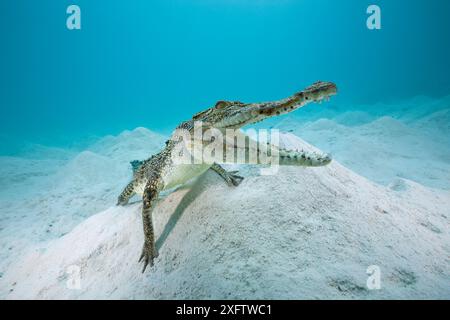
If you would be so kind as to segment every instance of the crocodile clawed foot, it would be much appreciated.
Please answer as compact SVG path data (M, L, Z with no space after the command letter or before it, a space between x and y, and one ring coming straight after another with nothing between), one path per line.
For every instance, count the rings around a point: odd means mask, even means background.
M144 264L142 272L143 274L145 271L147 266L150 265L151 268L154 264L154 259L158 257L158 252L155 247L156 246L145 243L144 244L141 255L139 259L139 262L143 261Z
M244 179L244 177L237 175L238 171L232 171L228 172L228 177L227 181L230 186L238 186Z

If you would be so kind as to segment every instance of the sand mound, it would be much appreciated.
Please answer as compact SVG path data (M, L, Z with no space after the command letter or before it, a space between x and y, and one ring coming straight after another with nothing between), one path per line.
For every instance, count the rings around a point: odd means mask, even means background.
M277 175L260 176L257 169L250 166L241 168L241 172L246 178L240 187L230 189L215 173L209 172L191 184L172 193L160 200L154 213L160 255L154 267L143 274L137 261L143 241L139 202L125 207L112 207L85 220L69 233L58 239L51 240L21 257L0 279L0 297L5 298L201 298L274 298L278 299L321 298L450 298L448 261L450 237L448 233L450 198L449 192L428 189L410 181L399 179L389 187L378 186L335 162L324 168L281 168ZM372 265L378 265L381 271L381 290L368 290L366 269ZM307 144L292 136L283 137L284 144L307 149ZM80 289L67 288L67 283L71 284L78 267L81 272Z

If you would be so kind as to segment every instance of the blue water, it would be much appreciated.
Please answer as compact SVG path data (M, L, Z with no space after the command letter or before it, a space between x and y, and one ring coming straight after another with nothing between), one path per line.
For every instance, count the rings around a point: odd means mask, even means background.
M450 43L450 1L446 0L353 0L330 1L324 0L266 0L242 1L234 0L122 1L88 0L54 1L2 0L0 4L1 57L0 62L0 122L1 154L13 153L25 143L34 142L50 145L70 145L83 138L117 133L140 126L167 132L180 121L221 99L238 100L249 102L282 98L318 80L335 81L341 92L332 103L339 105L365 104L394 101L420 95L440 97L450 94ZM374 2L382 9L382 30L373 31L366 29L366 8ZM80 6L82 15L82 29L69 31L66 27L66 7L73 3Z

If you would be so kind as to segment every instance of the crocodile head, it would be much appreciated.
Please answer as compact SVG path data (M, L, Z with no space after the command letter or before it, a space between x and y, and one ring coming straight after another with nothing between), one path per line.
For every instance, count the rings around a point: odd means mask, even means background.
M197 121L201 121L207 126L222 129L235 129L264 120L271 117L288 113L293 111L311 102L320 102L324 100L328 100L330 96L337 94L337 88L335 84L330 82L321 82L319 81L307 88L285 99L271 102L245 104L237 101L218 101L215 106L193 116L193 120Z

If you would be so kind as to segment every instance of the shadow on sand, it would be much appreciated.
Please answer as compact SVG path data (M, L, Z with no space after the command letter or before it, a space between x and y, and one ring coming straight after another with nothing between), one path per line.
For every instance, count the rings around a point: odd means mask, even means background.
M160 250L167 238L174 228L181 217L184 211L202 192L206 190L207 186L209 185L208 180L212 180L210 176L216 175L209 171L208 171L189 184L191 185L190 189L184 196L169 219L164 228L164 229L156 242L156 246L157 250ZM221 180L218 176L216 180Z

